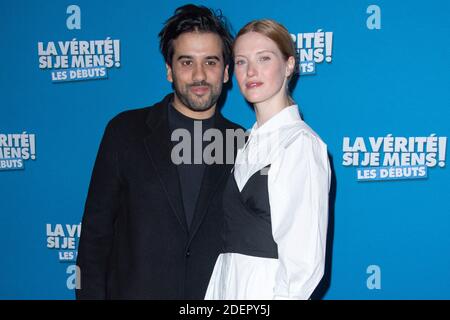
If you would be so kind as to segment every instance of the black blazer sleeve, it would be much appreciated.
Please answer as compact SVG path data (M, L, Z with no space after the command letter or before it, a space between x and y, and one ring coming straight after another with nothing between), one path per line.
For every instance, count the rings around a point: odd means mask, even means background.
M115 134L111 121L106 128L99 149L92 174L82 222L82 227L78 250L77 263L79 270L80 282L81 288L76 290L76 299L106 299L106 285L108 262L110 257L113 241L115 214L119 208L120 202L120 186L118 164L118 158L119 142Z

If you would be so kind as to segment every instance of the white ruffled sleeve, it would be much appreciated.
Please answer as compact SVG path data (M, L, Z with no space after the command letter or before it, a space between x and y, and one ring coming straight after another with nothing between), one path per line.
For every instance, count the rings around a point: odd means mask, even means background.
M273 164L269 172L268 182L272 224L272 231L274 239L278 246L279 264L275 280L274 299L309 299L324 274L326 242L328 215L328 198L330 179L330 169L326 145L317 137L306 131L302 131L280 156L280 160Z

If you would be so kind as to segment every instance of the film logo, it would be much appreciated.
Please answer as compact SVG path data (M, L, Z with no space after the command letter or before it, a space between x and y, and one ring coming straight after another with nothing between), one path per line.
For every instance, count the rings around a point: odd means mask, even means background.
M359 181L373 181L392 180L415 179L423 179L428 177L428 169L438 166L444 169L446 160L446 147L447 137L439 137L434 134L429 136L409 137L393 137L391 133L384 137L357 137L353 139L349 137L343 137L343 149L342 166L356 167L356 179Z
M297 72L301 75L311 75L316 73L316 65L324 62L331 63L332 59L333 39L333 32L323 32L321 28L315 32L291 34L291 36L296 46L298 64L298 68Z
M120 40L113 40L108 37L104 40L92 40L86 41L74 39L70 41L62 41L38 42L39 68L45 70L51 70L51 78L54 83L61 82L100 79L104 79L108 77L108 69L114 67L118 68L121 64L120 44Z
M13 170L23 170L25 167L25 161L30 159L35 160L36 158L36 143L35 134L29 134L26 132L21 133L13 134L4 134L0 133L0 171Z

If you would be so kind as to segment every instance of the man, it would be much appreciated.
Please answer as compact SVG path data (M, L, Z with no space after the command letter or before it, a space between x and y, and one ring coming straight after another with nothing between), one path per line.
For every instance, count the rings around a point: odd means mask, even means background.
M240 128L221 116L216 105L224 84L228 81L232 39L221 19L205 7L187 5L177 9L174 16L167 20L160 34L160 48L166 62L167 78L173 85L174 92L152 107L124 112L110 121L105 131L98 153L91 180L84 213L77 262L80 268L81 288L76 293L78 299L203 299L215 261L221 249L220 231L223 217L221 193L232 164L206 164L197 158L191 162L175 165L172 149L177 144L170 138L178 128L193 133L198 127L194 120L201 121L203 132L210 128L219 129L225 138L225 130ZM200 142L200 147L205 147L205 142Z

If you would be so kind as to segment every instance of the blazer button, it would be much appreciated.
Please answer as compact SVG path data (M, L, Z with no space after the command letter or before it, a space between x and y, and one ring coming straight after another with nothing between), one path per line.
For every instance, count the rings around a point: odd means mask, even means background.
M190 254L190 250L189 249L186 253L186 257L189 257L191 253Z

